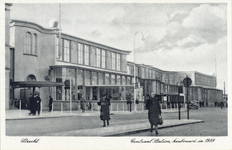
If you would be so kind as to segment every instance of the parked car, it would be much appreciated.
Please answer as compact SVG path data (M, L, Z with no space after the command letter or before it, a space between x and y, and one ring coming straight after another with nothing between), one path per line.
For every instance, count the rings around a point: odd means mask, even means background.
M189 105L189 109L198 109L199 105L199 104L194 102L190 102Z

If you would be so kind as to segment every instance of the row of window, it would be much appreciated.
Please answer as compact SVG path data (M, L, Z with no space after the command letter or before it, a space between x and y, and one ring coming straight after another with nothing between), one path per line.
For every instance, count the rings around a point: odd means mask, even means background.
M122 69L120 68L121 62L121 56L120 54L108 51L84 44L71 41L70 40L62 39L61 40L57 39L57 60L68 62L70 62L80 64L93 66L101 68L105 68L109 69L116 70L120 71ZM59 40L60 42L60 48L59 45Z
M37 34L35 33L33 34L29 32L26 32L25 36L24 45L24 54L35 55L37 55L37 42L38 44L37 39L38 41Z
M152 70L150 68L148 72L147 70L149 69L144 68L145 67L140 67L136 66L136 75L138 75L143 78L156 79L160 79L161 73L157 72L158 71ZM134 73L134 67L133 65L128 65L127 68L128 75L129 74L133 75Z
M207 77L199 74L195 74L195 83L199 85L211 86L216 87L216 76L215 78L211 77Z
M80 69L76 69L76 73L75 74L75 69L67 69L67 77L65 77L69 79L71 77L72 81L73 79L72 83L75 83L75 80L77 80L78 85L132 85L133 78L129 76L119 75L107 73L98 72L85 70ZM56 82L62 82L60 79L62 79L62 73L61 68L57 68L56 70L55 68L55 74ZM60 80L58 81L56 80L58 79Z

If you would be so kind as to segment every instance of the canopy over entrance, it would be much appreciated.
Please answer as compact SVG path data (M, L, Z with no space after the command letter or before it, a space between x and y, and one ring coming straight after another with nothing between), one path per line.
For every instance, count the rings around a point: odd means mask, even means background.
M43 87L49 87L62 86L65 84L61 83L54 82L40 81L19 81L17 82L11 82L11 86L16 87L14 88L29 87L40 87L38 88Z

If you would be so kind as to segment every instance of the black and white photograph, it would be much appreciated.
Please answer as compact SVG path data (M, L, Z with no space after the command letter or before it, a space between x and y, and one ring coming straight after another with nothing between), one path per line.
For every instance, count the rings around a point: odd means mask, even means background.
M230 115L231 67L231 1L225 0L223 1L190 1L186 2L170 1L65 1L9 1L1 2L1 8L5 7L5 11L1 18L1 31L2 35L1 42L5 41L5 52L2 46L1 65L2 69L1 78L1 150L18 149L119 149L232 149L229 145L230 138Z

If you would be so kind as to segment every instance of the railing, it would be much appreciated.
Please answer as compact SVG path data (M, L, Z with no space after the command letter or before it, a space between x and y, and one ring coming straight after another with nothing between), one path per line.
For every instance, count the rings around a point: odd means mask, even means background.
M115 113L116 112L124 112L129 111L128 108L127 101L119 100L121 101L116 100L112 100L111 103L110 108L109 106L110 111ZM55 110L57 110L61 112L62 115L63 113L63 111L70 109L70 101L63 101L55 100L53 104L52 105L52 113ZM85 104L87 105L89 103L91 106L86 107L86 111L90 111L92 114L95 111L100 111L100 106L96 103L100 101L92 100L86 100ZM74 100L72 102L72 106L71 110L81 110L80 107L80 101ZM140 111L144 111L145 109L145 105L143 101L139 101L139 104L137 104L137 110ZM134 102L132 101L131 109L133 110L133 104Z

